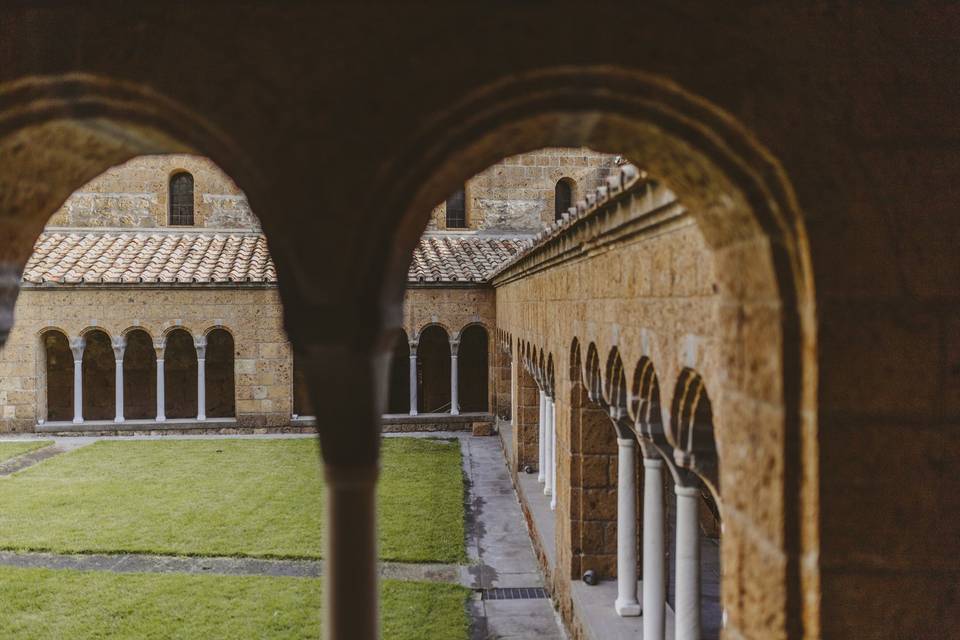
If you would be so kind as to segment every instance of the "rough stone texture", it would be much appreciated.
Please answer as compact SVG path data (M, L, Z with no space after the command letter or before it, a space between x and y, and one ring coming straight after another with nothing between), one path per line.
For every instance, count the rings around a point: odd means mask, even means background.
M602 184L604 179L615 167L615 156L598 153L586 148L545 148L539 150L505 158L466 181L465 186L467 222L469 229L536 233L554 222L556 183L562 179L568 180L573 187L571 203ZM433 209L428 225L429 230L446 230L446 202Z

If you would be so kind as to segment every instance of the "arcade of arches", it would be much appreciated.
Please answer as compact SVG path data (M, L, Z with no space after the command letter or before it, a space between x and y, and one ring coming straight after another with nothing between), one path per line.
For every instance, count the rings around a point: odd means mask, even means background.
M73 192L110 167L147 153L194 153L209 157L233 177L260 218L277 264L273 289L244 280L252 307L274 307L252 335L234 334L237 413L290 417L292 406L276 407L270 389L292 387L288 352L271 371L246 368L293 345L315 406L321 408L327 516L324 632L327 637L369 640L378 637L375 515L381 417L389 399L390 359L401 327L419 351L406 381L427 410L454 403L454 332L476 321L488 327L491 409L511 418L502 433L554 598L575 637L590 637L590 618L581 596L611 591L604 610L620 609L622 623L675 625L677 633L707 632L716 624L707 563L719 520L720 622L724 638L941 638L960 626L960 324L960 257L957 246L956 8L947 4L842 4L827 10L796 4L629 3L476 9L472 4L429 1L402 6L296 4L226 12L205 3L126 15L111 3L5 7L0 14L0 332L15 350L14 303L29 296L74 312L68 290L20 285L20 275L45 224ZM411 323L403 289L422 232L451 233L434 206L500 160L548 147L585 147L629 158L647 173L630 177L606 164L605 192L576 186L572 212L504 261L488 286L468 291L479 299L457 324L427 317ZM55 385L69 384L65 364L121 393L112 340L134 325L157 337L175 325L240 327L199 295L233 295L217 288L180 292L199 301L183 318L140 319L113 285L100 288L61 335L43 336L45 365ZM466 225L524 218L524 204L505 205L476 183L464 189ZM37 395L13 363L2 377L5 419L36 422L20 401ZM198 197L193 221L232 218L237 199ZM557 175L528 193L547 225L554 221ZM81 408L107 416L105 397L80 393ZM441 366L451 365L449 400L425 360ZM75 358L71 341L89 334L91 351ZM414 258L427 296L433 275ZM72 415L60 397L47 415ZM592 569L600 584L589 588L580 577ZM420 358L421 337L439 351Z

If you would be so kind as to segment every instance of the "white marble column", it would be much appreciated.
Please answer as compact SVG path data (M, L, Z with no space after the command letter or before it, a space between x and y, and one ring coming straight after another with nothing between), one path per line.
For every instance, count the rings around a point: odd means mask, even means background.
M111 338L115 359L115 423L120 423L124 422L124 394L123 369L124 353L126 345L126 337L122 335Z
M195 339L195 344L197 359L197 385L198 409L197 420L201 421L206 419L205 408L206 399L205 378L205 352L207 341L205 336L197 336Z
M551 510L556 510L558 493L557 486L557 459L558 461L555 401L548 395L546 401L548 436L550 443L551 458L547 461L550 469L550 478L552 491L550 505Z
M326 538L324 599L325 603L324 627L323 636L328 640L376 640L379 636L376 531L376 484L378 467L352 466L340 467L329 463L324 465L326 485Z
M165 340L161 338L154 340L154 347L156 355L156 421L161 422L165 421L165 385L164 360Z
M614 609L622 617L640 616L641 610L637 595L638 586L637 563L637 516L636 509L637 497L635 467L636 463L636 440L631 437L617 439L618 445L617 523L617 573L618 591Z
M409 344L409 394L410 400L409 415L414 416L418 415L417 404L418 404L417 391L417 342L411 341Z
M74 363L74 412L73 423L83 423L83 397L82 386L83 382L82 371L82 359L85 346L85 338L81 336L70 340L70 347L73 355Z
M459 340L451 339L450 343L451 363L451 407L450 409L451 415L459 415L460 411L459 407L458 392L458 356Z
M663 483L662 473L663 463L661 459L644 457L643 546L643 638L647 640L665 640L665 567Z
M546 396L543 390L539 390L538 436L538 482L543 483L546 479L546 474L547 462L545 454L546 448L546 431L545 427L546 409Z
M698 512L699 491L694 487L676 485L675 490L677 498L676 551L675 635L675 640L700 640L699 548L699 535Z
M545 479L544 494L550 496L553 494L553 447L553 441L551 432L550 417L549 413L550 401L549 396L545 396L544 427L545 455Z

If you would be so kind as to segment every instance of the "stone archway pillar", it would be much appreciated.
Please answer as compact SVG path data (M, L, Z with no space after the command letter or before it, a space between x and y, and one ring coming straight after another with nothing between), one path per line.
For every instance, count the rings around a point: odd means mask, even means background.
M205 374L205 353L207 342L206 336L197 336L195 339L195 345L197 357L197 396L198 400L197 417L198 422L206 419L205 408L206 401Z
M552 428L550 422L550 401L549 397L545 395L544 412L544 416L543 420L544 426L543 430L545 446L544 456L545 468L545 477L544 494L548 496L552 496L554 489L553 485L554 481L554 475L553 462L554 458L553 447Z
M78 424L83 423L83 394L82 387L83 383L82 368L82 361L85 344L85 338L81 336L70 340L70 347L73 355L74 363L74 413L73 422Z
M700 562L698 510L699 492L695 486L684 486L677 484L674 489L677 497L676 549L675 640L700 640L700 619L699 566Z
M156 355L156 421L161 422L165 421L165 384L164 361L165 339L157 339L153 341Z
M551 510L556 510L558 490L557 489L557 455L556 421L555 400L549 396L546 396L546 408L547 418L546 422L548 431L547 436L550 442L550 457L548 460L551 487L552 491L550 505Z
M546 431L545 425L546 409L546 395L542 388L539 392L538 447L538 482L543 483L546 481L546 474L547 462L545 453L546 449L545 437Z
M658 458L644 457L643 542L643 638L650 640L665 640L665 599L666 595L665 582L664 511L662 491L663 476L662 478L663 461Z
M458 357L459 339L451 339L450 343L451 365L451 405L450 409L451 415L460 415L458 395Z
M414 416L418 415L417 404L418 404L417 353L418 341L410 341L409 344L410 353L409 358L409 392L410 402L409 415Z
M124 355L126 344L126 337L122 335L112 338L112 346L115 357L115 416L114 423L120 423L124 422L124 386L123 377L124 373L123 369Z
M622 617L640 616L641 610L637 597L638 576L637 571L637 518L636 507L637 499L635 467L636 463L636 441L631 437L618 437L617 529L617 571L618 591L615 607L616 613Z

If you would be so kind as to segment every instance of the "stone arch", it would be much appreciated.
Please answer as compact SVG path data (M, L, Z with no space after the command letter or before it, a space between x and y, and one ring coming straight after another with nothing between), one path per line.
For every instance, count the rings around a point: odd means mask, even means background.
M610 351L607 359L603 384L604 397L611 410L615 410L624 416L627 412L628 404L627 385L623 362L618 349L614 347Z
M165 415L168 419L185 418L195 418L198 414L198 396L197 391L198 365L196 348L193 336L187 329L177 326L164 331L165 342L164 357Z
M394 414L405 414L410 412L410 366L409 362L410 346L407 334L403 329L399 329L394 340L389 379L387 413Z
M667 444L664 428L659 383L656 369L651 359L645 356L638 361L635 368L629 406L635 430L641 439L641 445L653 444L662 450L666 448Z
M463 328L459 335L458 360L459 371L458 378L458 394L461 412L485 412L489 410L489 355L490 347L487 327L480 323L473 323Z
M47 421L71 421L74 417L73 401L74 387L74 361L67 334L59 328L45 328L38 334L44 351L45 402L46 412L39 417Z
M802 582L819 585L818 567L800 568L801 556L818 557L817 535L800 536L801 513L817 513L817 493L800 489L816 485L816 335L813 282L804 224L796 198L780 164L749 131L727 113L664 77L609 67L564 67L517 72L450 103L409 136L405 153L391 160L393 169L377 191L385 224L393 211L406 212L394 222L393 256L385 265L386 297L400 298L401 277L422 218L457 183L508 156L550 146L584 146L644 161L644 168L679 196L696 222L718 263L718 294L727 308L765 308L763 327L747 335L731 325L728 335L735 348L773 354L762 370L726 378L714 404L721 452L726 452L731 476L739 479L740 523L750 552L737 551L755 574L771 564L782 568L772 581L777 590L763 600L761 612L749 615L771 621L770 635L798 635L807 607L816 608L818 603L801 599ZM774 484L759 500L751 491L750 468L758 464L778 469ZM729 575L729 593L743 593L748 581L743 572ZM757 406L774 408L776 419L761 419ZM762 531L764 540L746 535L746 529ZM762 384L750 377L763 376L773 384ZM734 621L742 612L738 606L731 610Z
M721 502L718 469L718 453L714 430L712 404L703 379L697 371L685 367L680 374L673 397L670 425L665 435L673 448L674 459L677 465L694 473L706 483L717 502Z
M602 377L599 353L595 343L591 342L588 348L586 361L584 367L584 384L592 402L603 402Z
M571 342L568 371L570 383L582 383L584 376L580 342L579 338L575 337Z
M123 413L125 419L150 419L156 417L157 368L156 353L153 339L147 330L141 327L128 327L123 333L126 342L123 357Z
M564 215L577 200L576 185L576 181L570 177L566 176L559 179L555 184L553 204L555 221L560 221Z
M104 329L97 327L92 327L84 330L81 334L85 342L82 358L82 413L85 420L113 420L115 416L115 407L116 362L111 339Z
M206 345L205 380L206 388L205 397L206 401L205 414L208 418L216 418L235 417L236 411L235 388L235 343L233 334L226 327L216 326L205 331Z
M448 412L450 408L451 396L451 366L449 333L443 325L435 323L427 326L418 334L418 359L418 412L425 413Z

